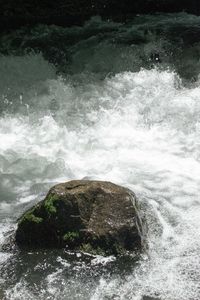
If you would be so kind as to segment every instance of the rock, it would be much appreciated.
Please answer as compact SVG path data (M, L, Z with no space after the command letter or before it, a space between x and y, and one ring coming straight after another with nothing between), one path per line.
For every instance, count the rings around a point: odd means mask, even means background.
M138 203L134 193L128 189L109 182L79 180L59 184L51 188L45 199L26 212L19 220L16 235L16 243L21 247L69 247L67 249L80 250L94 254L110 255L112 254L117 255L142 249L144 245L144 230L140 215Z

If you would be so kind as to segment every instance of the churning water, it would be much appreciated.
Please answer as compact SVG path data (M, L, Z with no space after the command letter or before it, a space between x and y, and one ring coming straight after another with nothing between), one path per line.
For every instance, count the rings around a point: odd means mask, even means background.
M109 44L101 40L102 47L79 49L69 67L77 71L65 76L57 73L56 67L46 61L42 55L33 53L20 56L0 56L0 241L0 299L79 299L102 300L106 299L137 300L146 299L181 300L200 300L200 130L200 81L186 85L176 71L170 65L160 68L154 65L135 71L127 70L127 47L120 49L120 65L125 61L126 67L116 66L113 73L113 65L117 64L118 47L114 54ZM141 201L148 225L148 251L136 263L127 258L122 259L95 257L89 258L80 253L68 253L64 251L6 251L2 246L8 234L16 225L16 221L23 211L44 197L50 186L58 182L83 178L106 180L126 186L133 190ZM112 67L112 74L105 75L105 67L100 77L101 60ZM157 52L161 44L154 40ZM134 60L130 52L128 56L133 64ZM102 59L106 53L106 62ZM152 52L152 41L149 46ZM93 72L96 67L98 72Z

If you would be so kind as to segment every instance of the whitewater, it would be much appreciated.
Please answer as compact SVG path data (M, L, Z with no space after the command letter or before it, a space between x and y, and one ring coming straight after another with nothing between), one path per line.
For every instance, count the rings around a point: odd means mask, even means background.
M140 300L154 299L169 300L200 300L200 294L200 145L200 79L188 85L183 84L181 77L171 68L160 69L155 65L148 69L142 68L137 71L121 71L107 75L100 79L86 72L71 76L63 76L57 73L55 67L39 54L27 54L23 56L0 56L0 91L1 95L0 114L0 299L41 299ZM2 248L6 238L16 227L17 218L28 208L43 198L50 187L59 182L85 178L111 181L132 189L140 201L148 226L148 250L140 256L139 261L130 262L128 258L119 260L114 257L105 258L101 257L85 258L82 253L68 253L63 250L13 252Z

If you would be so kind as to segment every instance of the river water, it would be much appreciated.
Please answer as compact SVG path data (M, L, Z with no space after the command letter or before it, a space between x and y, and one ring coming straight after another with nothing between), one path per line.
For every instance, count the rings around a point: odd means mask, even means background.
M196 37L200 30L200 18L188 15L181 14L172 16L140 17L130 24L120 24L101 21L98 17L81 28L66 29L64 41L73 40L68 48L71 57L67 62L57 61L53 63L45 51L31 51L18 55L14 50L0 56L0 299L38 299L143 300L157 299L168 300L200 300L200 158L200 104L199 57L200 45ZM49 188L56 183L70 180L84 178L106 180L128 187L134 191L141 203L148 225L148 250L136 262L134 258L115 258L89 257L81 253L70 253L64 250L45 250L31 251L6 250L2 247L11 230L16 229L16 220L25 210L44 197ZM37 31L41 43L41 31L44 39L51 35L51 45L56 42L55 34L64 29L43 27L29 33L29 43L34 40ZM15 35L20 36L19 32L4 38L8 45ZM51 58L57 55L58 48L50 53ZM54 33L54 38L50 33L51 29Z

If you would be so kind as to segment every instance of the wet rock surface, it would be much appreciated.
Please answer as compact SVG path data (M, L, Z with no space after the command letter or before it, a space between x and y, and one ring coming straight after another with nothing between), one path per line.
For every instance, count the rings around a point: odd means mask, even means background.
M48 247L52 247L59 248L66 247L73 250L80 250L94 254L111 255L111 254L118 255L142 249L144 245L144 229L142 224L138 202L133 192L125 188L109 182L79 180L81 181L72 181L59 184L51 188L45 199L26 212L19 220L16 235L16 242L21 247L31 247L35 248Z

